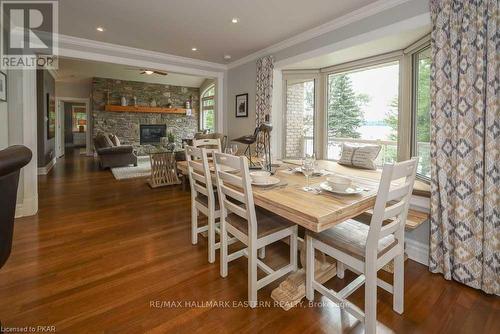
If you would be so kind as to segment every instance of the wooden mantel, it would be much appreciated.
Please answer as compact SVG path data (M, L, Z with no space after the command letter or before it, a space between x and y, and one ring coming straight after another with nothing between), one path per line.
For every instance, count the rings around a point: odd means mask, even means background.
M109 105L105 105L105 111L110 112L124 112L147 113L163 113L178 114L182 114L186 115L192 109L176 108L150 107L148 106L131 106Z

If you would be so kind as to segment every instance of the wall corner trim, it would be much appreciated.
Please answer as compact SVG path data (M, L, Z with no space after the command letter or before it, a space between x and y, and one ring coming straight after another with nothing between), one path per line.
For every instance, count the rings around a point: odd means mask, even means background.
M46 166L40 167L37 170L38 175L47 175L56 163L56 158L54 157Z

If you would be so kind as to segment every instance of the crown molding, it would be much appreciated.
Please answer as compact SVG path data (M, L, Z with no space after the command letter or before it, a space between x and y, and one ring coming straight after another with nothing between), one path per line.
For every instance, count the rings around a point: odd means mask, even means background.
M153 58L164 62L168 62L186 65L196 66L209 68L214 70L223 71L227 70L227 65L191 58L185 57L159 52L136 48L115 44L92 40L71 36L58 34L59 43L59 47L62 48L66 45L75 46L85 48L90 48L105 51L117 52L121 54L127 54L135 56Z
M283 50L287 48L306 41L337 29L347 25L361 20L379 13L409 1L411 0L380 0L360 8L328 22L287 39L265 48L227 64L227 68L231 69L270 54Z

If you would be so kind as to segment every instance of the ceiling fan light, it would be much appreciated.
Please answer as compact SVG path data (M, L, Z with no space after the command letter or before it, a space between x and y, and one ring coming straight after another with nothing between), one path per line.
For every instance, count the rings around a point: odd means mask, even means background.
M144 73L148 75L152 75L154 72L155 71L149 70L145 70Z

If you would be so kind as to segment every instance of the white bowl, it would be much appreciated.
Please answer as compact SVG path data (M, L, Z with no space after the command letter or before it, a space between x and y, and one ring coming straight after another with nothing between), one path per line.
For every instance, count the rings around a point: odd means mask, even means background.
M327 182L329 186L333 188L335 190L344 191L352 185L352 180L349 178L344 176L338 175L334 175L327 178Z
M262 183L266 181L270 176L271 175L270 172L266 171L252 171L254 172L250 172L250 176L254 182L258 183Z

